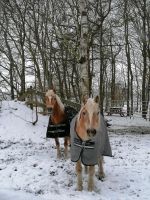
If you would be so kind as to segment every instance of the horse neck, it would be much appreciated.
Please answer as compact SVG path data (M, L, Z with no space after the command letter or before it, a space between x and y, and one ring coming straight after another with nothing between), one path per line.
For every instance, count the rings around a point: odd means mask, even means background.
M65 114L64 110L61 109L58 103L57 102L54 106L52 116L52 120L54 124L58 124L64 121L65 119Z

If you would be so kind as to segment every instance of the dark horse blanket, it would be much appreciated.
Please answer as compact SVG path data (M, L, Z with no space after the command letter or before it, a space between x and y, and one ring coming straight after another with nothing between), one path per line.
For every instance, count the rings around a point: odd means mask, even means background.
M65 107L65 111L67 118L64 120L66 121L64 121L59 124L53 124L51 120L51 116L49 117L49 121L47 129L46 136L48 138L52 138L63 137L70 136L70 123L73 118L77 113L77 111L73 108L69 106L67 106Z
M71 136L71 159L73 162L77 162L80 158L84 165L89 165L87 166L99 164L98 163L98 158L100 158L102 156L112 156L112 153L108 135L107 130L106 123L102 115L100 115L100 126L98 131L95 137L93 137L93 139L86 141L82 141L78 136L75 131L75 128L76 118L75 116L71 123L71 128L70 132Z

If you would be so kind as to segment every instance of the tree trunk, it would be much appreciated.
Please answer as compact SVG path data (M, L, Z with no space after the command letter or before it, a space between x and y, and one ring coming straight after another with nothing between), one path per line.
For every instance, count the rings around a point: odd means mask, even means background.
M143 57L143 68L142 83L142 117L145 118L146 118L146 112L147 114L146 106L147 108L146 102L147 104L146 99L146 83L147 67L147 50L146 35L146 14L147 16L146 11L146 0L144 0L143 13L142 21L143 25L143 47L142 51Z
M79 60L81 72L81 79L80 77L81 85L81 96L85 95L89 96L90 91L89 86L89 69L88 47L88 31L87 16L87 12L86 1L84 0L80 0L79 2L80 6L81 20L81 28L80 45L80 60Z
M103 24L101 21L100 32L100 36L99 34L100 40L100 52L99 50L100 54L100 86L99 90L100 98L100 108L102 115L103 113L104 95L104 78L103 80L104 74L104 66L103 53L103 49L102 45L103 41Z
M131 57L130 52L129 35L129 29L128 24L129 26L128 8L128 1L125 1L124 12L124 18L125 34L125 47L127 62L127 84L128 82L127 87L127 113L128 117L129 115L133 114L133 76L131 66Z
M14 65L10 64L10 88L11 94L11 98L13 101L15 97L14 92L14 87L13 74L13 66Z

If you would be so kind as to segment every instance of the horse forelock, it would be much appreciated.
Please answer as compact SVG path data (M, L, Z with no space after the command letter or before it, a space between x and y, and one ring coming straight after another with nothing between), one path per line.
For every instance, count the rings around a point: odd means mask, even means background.
M55 96L55 94L53 90L48 90L45 95L45 96L50 97L51 96Z
M99 111L99 104L94 101L95 100L91 98L89 99L88 100L86 104L86 108L89 112L90 113L96 112Z

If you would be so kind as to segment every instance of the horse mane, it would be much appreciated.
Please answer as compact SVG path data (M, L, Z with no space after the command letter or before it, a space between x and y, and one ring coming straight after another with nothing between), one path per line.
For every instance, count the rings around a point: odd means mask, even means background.
M64 105L61 100L59 96L52 90L48 90L46 93L47 98L48 97L51 96L55 96L57 102L60 107L60 108L63 112L65 108Z
M60 97L56 94L56 98L58 105L59 103L60 109L64 111L64 105L61 101Z

